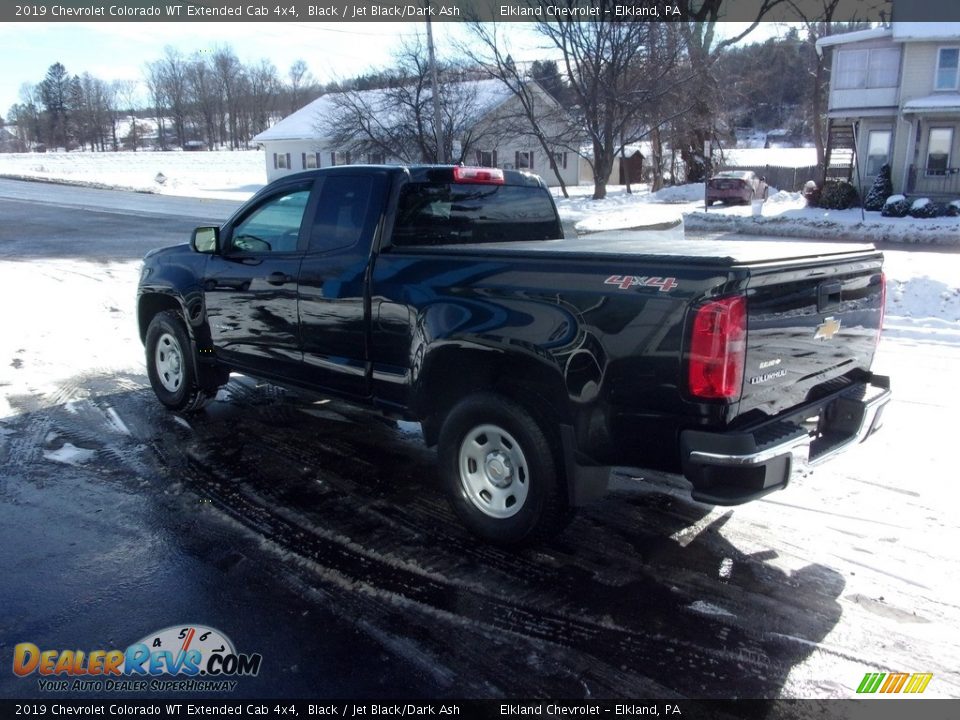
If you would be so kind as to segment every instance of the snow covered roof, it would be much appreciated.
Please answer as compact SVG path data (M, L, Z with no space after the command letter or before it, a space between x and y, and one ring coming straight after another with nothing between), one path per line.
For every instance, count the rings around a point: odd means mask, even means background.
M933 95L912 99L906 102L903 107L904 112L938 111L945 112L960 112L960 94L956 93L941 93Z
M960 22L893 22L890 27L882 27L856 31L823 37L818 40L816 44L818 50L824 47L886 38L890 38L897 42L937 41L960 41Z
M945 40L960 41L960 22L893 22L893 39L900 42L915 41L928 41Z
M893 32L890 28L882 27L856 31L823 37L817 40L816 45L818 49L823 47L862 41L892 37Z
M324 95L252 138L254 142L309 139L314 140L321 138L323 123L333 117L339 107L338 101L345 93L332 93ZM500 80L491 79L487 80L466 81L456 84L465 97L469 97L474 105L477 118L481 118L501 105L512 96L512 92ZM356 93L357 99L376 111L378 118L382 121L395 111L389 107L389 91L377 89Z

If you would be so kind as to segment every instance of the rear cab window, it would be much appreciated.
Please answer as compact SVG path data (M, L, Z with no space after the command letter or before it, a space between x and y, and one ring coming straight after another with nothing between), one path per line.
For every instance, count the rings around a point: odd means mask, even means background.
M500 184L487 184L440 182L410 182L401 189L392 239L395 246L428 245L448 245L557 239L563 236L555 208L547 190L543 187Z

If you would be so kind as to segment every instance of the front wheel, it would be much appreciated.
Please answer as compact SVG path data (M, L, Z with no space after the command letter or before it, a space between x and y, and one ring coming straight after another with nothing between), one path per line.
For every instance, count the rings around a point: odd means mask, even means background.
M467 398L455 406L444 423L439 436L440 471L447 495L456 514L471 531L491 542L506 545L557 534L573 516L567 502L554 451L543 428L525 408L504 397L491 394L478 394Z
M193 359L187 354L191 352L191 344L181 317L174 310L157 313L148 327L145 340L147 370L151 386L160 402L171 410L189 412L201 409L210 395L200 387L196 375Z

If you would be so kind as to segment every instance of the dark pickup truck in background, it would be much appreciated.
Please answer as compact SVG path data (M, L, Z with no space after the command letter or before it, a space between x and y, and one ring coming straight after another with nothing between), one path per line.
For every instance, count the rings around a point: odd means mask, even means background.
M454 508L470 529L493 542L512 543L560 531L576 507L603 496L611 465L626 465L681 473L692 483L694 499L711 504L738 504L787 486L796 463L816 463L864 439L879 427L881 412L890 397L889 380L869 372L884 316L883 256L871 246L759 241L667 241L639 232L564 238L555 205L542 180L524 173L477 168L348 166L296 174L266 186L221 227L197 228L190 244L153 251L145 257L138 295L138 320L152 386L161 403L176 411L197 410L234 372L375 406L391 416L420 421L427 445L438 445L440 476Z

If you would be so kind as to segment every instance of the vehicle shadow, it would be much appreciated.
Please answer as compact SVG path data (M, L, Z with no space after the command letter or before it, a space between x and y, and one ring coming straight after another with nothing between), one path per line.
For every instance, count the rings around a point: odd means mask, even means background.
M239 525L270 561L259 563L265 582L308 598L378 645L435 697L488 698L777 698L791 670L805 661L840 620L844 577L826 566L800 563L764 548L760 537L729 529L734 512L692 503L683 481L659 474L637 479L627 470L616 471L608 498L582 511L562 536L533 547L511 551L482 544L461 528L438 490L434 452L424 446L416 425L394 421L341 403L297 395L235 375L205 411L187 418L165 413L145 388L118 388L113 378L86 378L81 384L94 407L110 407L125 420L126 438L115 437L107 448L89 423L98 419L65 402L43 411L52 421L37 423L38 410L5 422L7 460L18 446L10 441L32 432L39 442L70 442L96 453L83 467L118 484L138 483L145 503L161 502L171 491L197 498ZM302 637L302 652L325 653L324 633ZM368 658L345 656L337 661L369 673ZM18 462L18 472L29 475L32 462ZM199 515L194 523L214 522L212 516Z

